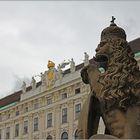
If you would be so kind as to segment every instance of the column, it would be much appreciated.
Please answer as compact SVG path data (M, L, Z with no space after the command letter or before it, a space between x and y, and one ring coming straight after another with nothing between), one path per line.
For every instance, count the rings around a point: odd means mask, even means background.
M10 129L10 139L14 139L15 135L15 122L13 122L15 121L11 122Z
M33 114L31 114L27 117L29 118L28 121L29 125L28 123L28 128L29 132L28 130L29 136L29 140L34 139L32 138L33 128Z
M19 139L22 139L23 135L23 117L19 119Z
M6 131L6 129L5 125L6 124L2 125L1 132L2 130L2 137L1 135L2 139L6 139L5 135Z
M43 139L43 134L45 127L45 111L43 110L41 111L39 111L39 139Z
M73 100L70 100L68 103L68 115L69 129L69 134L68 132L69 136L68 134L69 139L73 139L73 130L74 116L74 107Z
M56 132L56 134L55 137L56 135L55 139L57 139L55 140L60 139L60 130L61 116L61 108L59 104L55 109L54 116L55 116L54 119L55 119L54 121L54 125Z

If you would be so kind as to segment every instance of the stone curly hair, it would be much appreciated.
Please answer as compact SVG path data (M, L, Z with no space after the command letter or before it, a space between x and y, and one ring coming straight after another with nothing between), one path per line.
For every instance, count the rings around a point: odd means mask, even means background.
M137 62L134 58L134 55L130 47L126 41L124 40L118 39L116 40L108 39L107 42L112 52L110 52L108 60L108 67L105 73L101 75L99 81L103 86L101 90L102 95L102 99L105 105L105 109L108 110L109 110L114 107L118 106L123 109L127 109L127 107L131 105L138 104L140 95L140 73L139 68L137 64Z

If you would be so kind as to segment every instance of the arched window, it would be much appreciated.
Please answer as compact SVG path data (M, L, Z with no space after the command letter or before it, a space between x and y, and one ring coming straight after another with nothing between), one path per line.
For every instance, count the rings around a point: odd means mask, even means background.
M67 132L63 132L61 136L61 140L67 140L68 138L68 133Z
M75 139L78 139L78 129L76 130L74 135Z
M53 139L51 135L50 135L45 139L48 140L52 140Z

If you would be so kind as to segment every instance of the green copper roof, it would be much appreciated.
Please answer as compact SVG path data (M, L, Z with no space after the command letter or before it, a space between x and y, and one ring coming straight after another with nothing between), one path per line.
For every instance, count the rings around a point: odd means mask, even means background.
M18 102L14 102L12 103L2 107L0 107L0 111L8 108L16 105L17 103Z
M140 52L138 52L134 54L135 58L140 58Z

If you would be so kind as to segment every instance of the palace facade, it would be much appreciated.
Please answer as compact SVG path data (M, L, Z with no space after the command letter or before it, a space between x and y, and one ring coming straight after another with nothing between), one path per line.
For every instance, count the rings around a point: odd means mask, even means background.
M33 76L32 78L31 85L27 87L25 82L24 82L21 90L1 99L0 100L0 139L23 139L27 140L38 139L77 139L77 133L78 118L83 104L87 98L90 91L89 85L85 85L82 81L80 76L80 72L82 68L90 62L91 64L94 60L88 60L89 57L87 53L85 53L85 59L83 64L75 65L74 59L71 59L70 64L70 68L62 72L63 67L69 63L65 62L56 69L55 65L52 61L48 61L48 70L40 74L41 81L37 83ZM135 58L138 62L140 67L140 38L137 39L130 42L129 43L132 49L135 54ZM103 127L101 126L98 131L100 133Z

